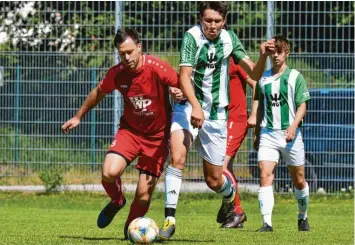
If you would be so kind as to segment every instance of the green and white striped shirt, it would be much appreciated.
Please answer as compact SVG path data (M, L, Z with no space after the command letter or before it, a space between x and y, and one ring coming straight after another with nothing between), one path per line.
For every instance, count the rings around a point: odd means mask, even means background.
M295 118L296 111L299 105L310 99L310 97L306 83L303 76L296 70L288 67L279 77L272 77L272 69L265 71L262 77L259 81L256 90L256 95L259 101L259 106L263 106L264 110L264 115L261 123L261 127L277 130L285 130L291 125Z
M212 120L227 119L227 107L229 103L229 77L228 73L229 69L229 58L232 56L237 63L242 59L247 56L243 46L235 33L231 31L222 30L220 36L215 40L211 41L206 38L202 30L200 25L196 25L185 33L180 52L180 66L189 66L193 67L191 79L192 80L196 96L202 107L205 117Z

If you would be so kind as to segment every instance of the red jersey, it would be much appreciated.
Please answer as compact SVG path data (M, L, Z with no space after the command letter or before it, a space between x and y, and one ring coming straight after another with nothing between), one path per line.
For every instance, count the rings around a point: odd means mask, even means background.
M229 111L229 115L228 118L237 121L246 121L248 116L247 112L246 93L246 82L248 78L247 74L240 65L234 63L232 58L230 60L230 67L229 71L230 81L230 102L228 107Z
M122 94L124 101L124 109L123 114L120 120L120 127L132 130L135 133L145 136L156 138L163 138L166 133L170 132L171 118L171 107L169 99L169 86L178 87L178 74L168 63L150 55L142 55L143 62L141 67L137 71L128 70L122 62L109 69L105 77L99 84L99 89L104 93L110 93L116 89Z

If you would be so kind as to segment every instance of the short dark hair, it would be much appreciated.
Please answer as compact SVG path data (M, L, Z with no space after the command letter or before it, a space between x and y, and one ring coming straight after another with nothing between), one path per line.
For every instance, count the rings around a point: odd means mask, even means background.
M290 44L287 38L282 35L277 35L272 38L275 39L275 46L276 50L283 50L287 53L290 53Z
M216 11L222 15L222 16L224 20L228 12L228 3L224 1L201 1L203 2L199 2L199 7L198 5L200 17L202 17L206 9L211 9L215 11Z
M136 45L137 44L140 43L140 36L138 32L134 29L130 28L125 28L123 29L118 29L115 36L114 41L114 45L117 49L117 45L123 43L128 37L132 39Z

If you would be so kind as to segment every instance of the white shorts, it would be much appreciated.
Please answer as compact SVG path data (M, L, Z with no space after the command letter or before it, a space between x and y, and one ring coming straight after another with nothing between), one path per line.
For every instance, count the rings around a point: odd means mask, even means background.
M260 141L258 153L258 161L264 160L279 163L280 155L287 165L294 166L300 166L305 164L305 154L301 131L300 129L296 129L296 135L293 141L288 143L285 141L284 134L285 130L273 130L265 128L262 128L260 135Z
M190 121L192 109L190 103L183 104L185 105L175 104L174 109L172 115L172 121L171 132L184 129L190 132L194 140L198 137L199 141L197 142L196 146L202 158L212 164L219 166L223 166L226 152L226 143L227 135L226 120L213 120L205 119L202 127L199 131L197 128L193 128Z

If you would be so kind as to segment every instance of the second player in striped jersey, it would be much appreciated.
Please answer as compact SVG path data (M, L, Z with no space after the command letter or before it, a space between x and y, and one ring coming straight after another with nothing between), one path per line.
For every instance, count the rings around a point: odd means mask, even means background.
M309 231L309 226L307 216L309 189L308 185L305 179L305 154L301 131L302 120L306 113L306 103L310 98L306 83L304 78L298 71L287 66L286 60L290 52L290 45L287 39L282 36L274 36L276 51L271 57L273 65L272 69L266 71L258 83L256 94L257 99L254 103L254 106L258 112L258 119L261 128L260 135L260 140L258 152L258 162L260 174L260 186L258 192L258 198L260 210L263 218L263 226L259 231L264 232L273 231L271 217L274 204L273 188L272 187L276 165L279 164L280 155L287 165L295 188L295 195L298 202L299 213L298 214L298 227L299 231Z

